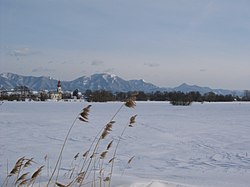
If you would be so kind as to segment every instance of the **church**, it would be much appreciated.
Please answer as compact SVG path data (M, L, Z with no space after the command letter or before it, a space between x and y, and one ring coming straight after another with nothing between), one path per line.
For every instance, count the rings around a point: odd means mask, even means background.
M53 100L61 100L62 98L62 93L61 84L60 80L58 80L57 87L57 91L55 93L51 93L50 98Z

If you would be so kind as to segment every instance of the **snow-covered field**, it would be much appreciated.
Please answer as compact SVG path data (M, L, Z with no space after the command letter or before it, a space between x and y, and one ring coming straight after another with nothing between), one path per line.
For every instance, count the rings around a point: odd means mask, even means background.
M132 115L137 114L137 122L133 128L128 128L123 137L119 148L114 170L113 186L149 187L158 186L177 186L250 187L250 103L194 103L190 106L173 106L165 102L137 102L136 109L123 108L115 119L116 123L113 131L108 138L117 140L117 131L126 124ZM71 124L81 109L92 103L88 124L84 124L78 121L72 131L63 155L61 174L65 173L70 166L72 159L78 152L83 153L87 150L95 135L110 119L121 105L119 102L111 103L61 102L5 102L0 107L0 185L6 176L6 172L12 168L18 158L25 156L29 158L33 157L37 164L33 164L35 168L44 164L44 156L48 157L51 165L56 162L63 140ZM127 160L135 155L133 160L128 167Z

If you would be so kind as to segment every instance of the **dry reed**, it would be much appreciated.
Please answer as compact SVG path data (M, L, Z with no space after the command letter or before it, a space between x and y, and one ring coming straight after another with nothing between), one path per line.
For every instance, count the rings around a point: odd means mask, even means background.
M23 174L16 180L15 184L17 184L21 181L25 180L28 175L30 172L27 172Z
M73 180L68 184L59 183L57 180L59 173L63 152L69 136L77 120L86 123L89 121L89 114L91 105L89 105L83 109L77 116L71 125L66 135L63 143L57 160L53 170L49 176L49 164L47 164L47 174L49 177L46 186L49 187L52 182L54 186L63 187L69 187L75 185L81 186L85 184L92 183L92 186L96 187L96 168L99 172L99 179L98 177L100 187L107 182L109 187L111 186L112 177L115 159L116 159L118 147L127 127L132 127L136 123L136 119L137 115L130 117L128 124L125 125L120 134L117 142L115 147L113 148L114 140L110 140L108 144L103 144L106 140L108 136L112 131L112 129L115 123L114 119L124 106L130 108L134 108L136 105L136 95L132 95L130 98L126 99L124 103L120 107L112 117L109 122L104 125L96 135L89 148L89 149L82 154L82 158L79 157L80 153L77 153L73 158L72 164L72 169L68 171L72 173L69 177L70 180L73 176ZM24 168L28 168L30 166L34 163L33 158L25 159L25 156L18 159L13 168L8 174L7 178L15 175L17 177L15 181L15 186L28 186L33 185L42 172L44 165L39 167L28 179L29 172L24 172ZM106 160L108 152L113 149L114 149L113 154L111 159ZM98 154L100 144L106 147L106 150ZM104 167L110 167L110 172L106 173L106 168L103 168L105 159L107 163ZM85 180L93 173L93 180L89 181ZM134 156L128 160L127 164L130 164L134 158ZM55 174L56 170L59 170L55 180L53 178ZM44 158L45 162L48 162L48 154ZM79 165L74 162L79 161ZM83 162L80 168L80 163ZM73 160L75 165L73 167Z
M23 185L28 185L28 184L30 180L31 179L26 179L24 180L20 183L19 183L18 187L25 186Z
M64 140L64 143L63 144L60 152L54 169L50 177L46 186L48 187L53 177L58 166L62 156L63 152L64 149L69 136L71 131L73 128L77 119L80 119L81 121L88 122L88 117L91 105L86 106L88 107L83 108L82 112L79 114L77 116L70 127Z

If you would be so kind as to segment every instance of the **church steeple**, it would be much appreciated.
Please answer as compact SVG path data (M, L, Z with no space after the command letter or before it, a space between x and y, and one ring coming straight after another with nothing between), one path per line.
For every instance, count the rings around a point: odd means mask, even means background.
M60 80L58 80L57 89L57 93L60 93L60 95L62 91L61 87L61 83Z
M60 80L58 80L57 87L57 92L56 93L54 92L51 93L51 99L53 100L57 100L58 101L62 99L62 93L61 84Z

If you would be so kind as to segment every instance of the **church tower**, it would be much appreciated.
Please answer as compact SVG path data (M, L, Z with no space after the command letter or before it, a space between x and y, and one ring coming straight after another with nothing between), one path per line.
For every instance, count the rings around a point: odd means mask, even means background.
M60 94L62 93L61 84L60 80L58 80L57 89L57 93Z
M62 91L61 84L60 80L58 80L57 87L57 91L56 92L52 92L50 96L52 100L57 100L58 101L62 99Z

